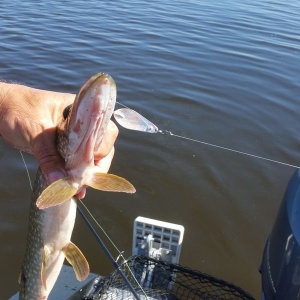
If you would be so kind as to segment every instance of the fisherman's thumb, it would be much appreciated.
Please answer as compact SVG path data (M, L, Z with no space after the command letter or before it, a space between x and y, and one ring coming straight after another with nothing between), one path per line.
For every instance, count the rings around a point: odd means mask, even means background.
M33 153L36 158L43 173L49 185L53 182L66 176L66 172L64 168L64 161L57 150L55 142L50 139L43 137L39 137L41 138L36 138L33 144Z

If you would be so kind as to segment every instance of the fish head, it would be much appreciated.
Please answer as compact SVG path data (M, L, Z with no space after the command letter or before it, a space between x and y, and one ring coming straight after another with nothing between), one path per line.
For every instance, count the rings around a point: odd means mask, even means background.
M66 108L63 113L63 119L57 128L58 139L57 142L57 147L65 162L65 168L67 176L52 183L43 190L36 201L36 206L40 209L44 209L64 203L82 191L88 186L98 190L120 192L134 193L135 189L132 184L125 179L111 174L106 174L99 172L99 167L95 164L94 155L100 145L109 121L112 115L116 101L116 84L110 75L104 74L96 74L89 79L81 88L72 106Z
M66 162L66 168L75 168L82 163L86 164L90 164L94 162L94 153L100 145L106 128L114 110L116 99L116 85L113 79L109 74L99 73L91 77L82 87L77 95L71 108L65 110L64 115L64 119L62 123L58 128L59 150Z

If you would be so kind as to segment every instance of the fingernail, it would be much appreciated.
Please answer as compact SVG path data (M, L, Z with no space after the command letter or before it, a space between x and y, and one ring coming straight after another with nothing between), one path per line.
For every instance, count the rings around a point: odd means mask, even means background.
M79 193L76 194L75 197L81 200L82 199L85 197L86 193L86 188L84 188L80 190Z
M47 177L48 182L49 184L53 183L53 182L58 180L66 176L65 175L63 172L59 171L54 171L50 173L49 173Z

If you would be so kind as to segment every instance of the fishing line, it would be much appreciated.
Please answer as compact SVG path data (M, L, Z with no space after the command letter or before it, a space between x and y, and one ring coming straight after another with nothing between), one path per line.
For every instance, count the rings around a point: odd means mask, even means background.
M166 130L159 130L157 126L143 116L137 112L118 102L116 102L124 107L114 111L114 117L117 122L123 127L127 129L132 130L151 133L159 133L164 135L168 135L194 142L224 150L247 156L275 163L290 167L296 168L300 168L300 167L295 165L268 158L257 155L234 149L195 139L175 134L170 131Z
M105 244L100 237L79 206L77 208L82 218L93 234L97 241L100 245L108 257L115 268L119 273L137 300L140 300L140 298L136 291L125 275L120 268L120 267L117 262L120 256L123 260L123 261L128 269L132 276L132 277L146 298L147 300L147 295L142 287L136 278L123 255L123 252L121 252L109 236L104 229L97 221L93 215L84 203L79 199L78 200L95 223L97 226L103 233L119 254L116 260L115 260L110 252L107 248Z
M283 165L295 168L300 168L299 166L294 165L287 163L271 159L256 155L248 153L233 149L221 146L206 142L190 138L187 137L174 134L172 132L166 131L165 132L160 130L159 129L159 133L166 134L191 141L218 148L224 150L230 151L236 153L248 156L260 159Z
M98 223L96 219L91 212L84 203L80 200L78 200L80 203L84 208L89 215L97 226L103 233L109 241L119 254L119 256L121 256L124 260L125 262L125 258L122 255L122 253L117 247L106 232L102 226Z
M26 163L25 159L22 152L20 150L19 152L22 158L23 162L24 163L27 174L27 175L29 182L31 190L33 190L33 188L29 172L29 170Z

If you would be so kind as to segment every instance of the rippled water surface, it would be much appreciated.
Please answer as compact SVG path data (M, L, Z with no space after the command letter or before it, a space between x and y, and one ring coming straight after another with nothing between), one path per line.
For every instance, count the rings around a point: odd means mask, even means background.
M151 120L161 129L170 130L175 134L296 165L300 164L299 120L300 68L299 38L300 1L235 0L215 1L101 1L33 1L5 0L0 3L0 65L1 79L26 84L37 88L76 93L82 83L92 74L100 71L110 73L117 83L119 101L138 111ZM132 223L138 215L182 224L186 229L180 264L206 272L237 284L259 298L260 292L260 277L258 272L263 248L293 168L246 156L172 136L131 132L121 128L116 147L116 153L111 172L125 177L134 183L138 193L132 196L89 191L85 202L110 236L127 257L131 254ZM1 142L0 147L0 270L0 299L6 299L19 289L17 281L25 245L30 194L28 179L19 152ZM79 217L72 238L86 255L95 273L108 274L113 268ZM35 173L36 163L30 156L25 156L32 178Z

